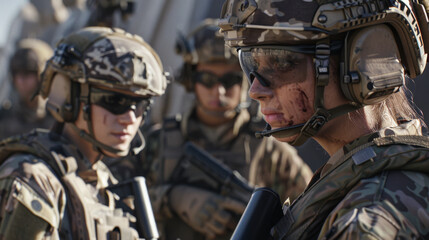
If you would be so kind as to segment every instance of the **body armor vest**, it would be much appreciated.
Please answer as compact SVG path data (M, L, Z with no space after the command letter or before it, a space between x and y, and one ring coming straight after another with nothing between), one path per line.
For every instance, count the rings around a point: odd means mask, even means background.
M133 216L128 216L123 213L121 209L115 209L113 195L108 191L106 191L106 205L102 204L98 198L90 190L88 184L82 178L77 175L76 171L78 167L79 155L74 151L72 146L59 136L54 136L53 134L43 130L35 130L29 134L6 139L0 143L0 163L2 163L11 156L15 154L27 153L36 156L40 158L49 165L65 189L67 196L66 212L63 220L59 231L62 238L81 239L100 239L104 240L113 239L138 239L138 234L136 230L128 226ZM69 226L65 226L68 221Z

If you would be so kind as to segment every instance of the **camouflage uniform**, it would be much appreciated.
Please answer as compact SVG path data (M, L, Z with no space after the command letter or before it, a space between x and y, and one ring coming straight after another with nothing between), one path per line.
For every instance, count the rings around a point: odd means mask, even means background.
M247 1L227 0L224 5L220 23L227 45L237 48L242 68L251 81L258 82L254 95L262 99L273 92L270 83L283 87L277 74L286 68L279 61L286 56L312 56L314 67L314 88L313 115L304 123L272 129L268 126L263 132L263 136L274 136L281 139L295 135L292 145L300 145L310 137L317 138L320 129L331 119L370 105L377 107L383 106L389 110L379 119L370 115L365 121L374 121L378 124L375 128L386 127L379 130L367 129L374 132L367 135L359 132L362 136L345 145L330 157L326 164L317 171L303 193L291 204L284 204L282 218L266 233L277 239L428 239L428 226L429 196L427 188L429 182L428 165L429 138L422 136L420 122L413 110L401 111L393 103L409 106L404 94L400 104L391 99L402 95L406 77L415 77L423 73L426 63L429 43L427 21L428 1L422 1L341 1L334 0L292 1ZM324 100L327 94L325 87L332 83L338 84L346 103L327 110ZM397 118L398 125L387 121L385 117ZM340 136L337 140L342 143L351 141ZM260 70L258 64L264 61L270 62L264 65ZM338 65L333 67L337 72L332 71L332 62ZM357 115L349 114L351 120ZM330 77L333 72L337 77ZM267 94L260 94L265 90Z
M99 161L108 151L116 156L124 156L139 148L117 149L96 139L94 131L91 110L93 105L97 105L114 115L134 111L136 116L143 116L148 109L151 97L162 94L166 86L166 80L160 60L152 48L139 37L117 29L96 27L82 29L66 37L59 42L53 57L48 61L42 75L42 82L39 94L48 101L47 106L57 122L50 131L36 130L28 134L9 138L0 143L0 202L2 209L0 216L0 239L141 239L134 225L136 217L115 206L118 196L106 188L117 182L103 162ZM88 145L98 156L91 161L77 142L86 141ZM86 115L84 120L88 126L88 132L76 126L80 114ZM101 88L119 90L113 95L112 91L101 92ZM116 106L113 110L106 103ZM109 97L113 97L117 102L112 101Z
M285 215L294 219L290 226L277 225L278 239L398 239L429 239L429 224L427 213L429 211L427 187L429 183L429 177L428 173L429 159L428 151L429 141L427 137L421 135L420 122L416 120L402 124L398 127L382 129L381 131L362 137L345 146L332 156L324 166L318 170L309 185L304 192L293 204L288 207Z
M18 143L14 141L4 142L0 149L2 164L0 168L1 204L2 211L0 232L3 239L107 239L100 233L111 231L116 227L121 227L122 236L134 236L127 239L138 239L137 232L128 226L130 219L122 214L121 209L114 209L114 201L105 189L108 185L118 183L105 165L100 161L91 166L90 162L82 157L82 153L66 139L52 139L47 131L35 131L21 138Z
M26 133L35 128L49 128L54 122L52 116L45 110L46 101L38 96L35 97L32 101L36 106L29 106L26 100L23 100L30 96L23 96L14 88L10 94L9 92L9 98L3 101L0 112L0 139L23 133ZM24 39L19 42L15 53L12 57L9 66L12 79L16 73L29 73L37 75L37 80L40 81L39 76L43 69L45 62L51 57L53 52L51 47L43 41L36 39Z
M166 120L161 129L157 130L146 136L147 142L144 154L143 165L152 162L149 174L143 173L150 184L150 193L154 194L152 198L155 213L159 219L166 220L161 222L166 228L163 232L168 234L166 239L174 239L171 237L181 237L181 239L205 239L202 235L192 229L170 211L167 194L174 185L196 176L196 173L187 171L184 175L176 176L176 172L182 168L184 152L183 147L187 141L193 142L208 152L227 166L237 171L253 185L262 186L268 186L276 190L284 198L295 199L303 190L307 184L312 174L311 170L298 156L295 149L287 144L277 142L272 138L256 139L253 132L261 129L260 124L251 122L249 113L244 109L233 122L216 129L206 127L195 118L194 109L183 116L179 115L175 118ZM219 136L212 140L210 136Z

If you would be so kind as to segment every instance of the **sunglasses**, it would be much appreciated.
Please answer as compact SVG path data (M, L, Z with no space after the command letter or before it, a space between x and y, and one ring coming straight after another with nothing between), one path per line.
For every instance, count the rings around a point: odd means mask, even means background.
M230 88L236 84L240 84L241 83L243 78L243 74L240 70L240 72L229 72L220 77L210 72L202 71L198 71L200 72L194 72L192 76L193 80L203 85L208 88L212 88L214 86L219 83L226 89Z
M116 92L104 90L96 88L91 88L90 99L90 103L95 104L99 106L116 115L120 115L125 113L130 110L134 111L137 116L142 116L149 108L151 103L151 99L149 98L138 97L134 97Z

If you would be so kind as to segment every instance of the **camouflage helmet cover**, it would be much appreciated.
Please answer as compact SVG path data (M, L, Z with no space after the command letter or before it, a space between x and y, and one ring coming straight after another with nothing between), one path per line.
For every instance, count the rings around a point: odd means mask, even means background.
M176 43L176 52L182 55L184 62L188 64L195 65L199 63L228 62L233 63L238 61L237 57L234 50L225 45L223 35L219 32L218 21L217 19L205 19L201 24L192 31L185 37L179 34Z
M352 30L378 24L388 24L393 30L402 47L401 55L406 69L411 77L415 77L423 72L429 48L429 35L427 17L425 8L426 2L420 3L416 1L410 2L406 0L394 0L390 1L374 0L365 1L357 0L313 0L309 1L299 0L227 0L224 4L219 25L224 33L226 43L232 47L263 45L293 45L314 44L318 41L329 37L333 38L341 33L345 33ZM428 44L424 45L423 40Z
M137 36L127 33L122 30L102 27L88 27L70 35L59 42L55 51L55 55L49 60L43 74L43 80L41 90L41 95L47 97L49 93L53 77L56 72L62 73L69 77L72 81L107 87L113 89L121 90L145 97L150 96L158 96L164 93L167 84L166 75L163 71L163 66L156 52L145 42Z

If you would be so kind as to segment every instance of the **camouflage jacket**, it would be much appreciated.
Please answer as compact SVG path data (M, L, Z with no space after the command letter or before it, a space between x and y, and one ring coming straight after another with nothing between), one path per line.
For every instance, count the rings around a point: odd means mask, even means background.
M273 138L256 139L254 132L260 130L264 126L251 122L250 115L246 110L242 111L232 123L213 129L203 125L196 119L195 111L191 110L180 118L165 120L162 128L146 136L147 144L145 150L143 164L150 164L148 172L143 173L148 181L149 189L153 197L152 202L156 218L166 220L164 234L176 232L172 239L179 237L183 239L206 239L170 213L168 206L168 198L165 194L176 184L192 181L199 174L189 171L183 171L179 174L184 154L183 146L187 141L191 141L209 153L231 169L236 170L253 185L270 187L277 191L282 198L290 197L294 199L304 190L313 173L297 154L296 150L289 145L275 141ZM183 237L191 235L179 235L186 231L193 232L192 237ZM180 234L176 230L180 228Z
M46 101L36 96L36 100L38 100L38 106L34 108L30 108L24 105L15 97L12 101L6 100L3 103L0 109L0 139L2 139L16 135L21 134L27 133L36 128L42 128L46 129L50 127L54 122L53 117L46 111L45 106Z
M285 215L274 228L276 239L429 239L429 196L428 192L429 180L429 138L421 136L420 123L416 120L391 128L387 128L375 133L360 138L345 146L330 158L326 164L316 172L313 178L304 192L291 206L284 206Z
M15 139L11 138L0 143L0 204L0 239L114 239L110 237L118 236L122 239L139 239L136 230L128 227L129 219L125 217L120 209L114 209L114 203L113 198L108 191L102 191L108 186L116 182L105 165L100 161L92 165L82 157L81 153L64 139L51 139L47 131L39 130Z

